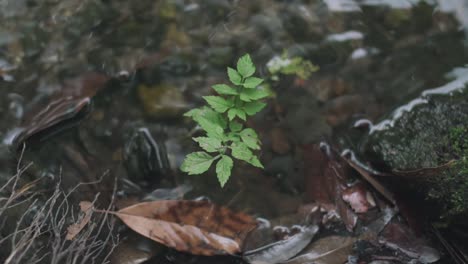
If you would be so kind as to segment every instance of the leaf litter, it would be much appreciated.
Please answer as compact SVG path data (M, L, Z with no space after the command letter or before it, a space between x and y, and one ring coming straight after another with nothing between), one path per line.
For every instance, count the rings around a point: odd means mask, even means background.
M118 211L109 211L94 209L94 212L113 214L119 218L132 230L146 237L179 251L186 252L196 255L203 255L208 256L240 253L244 240L249 232L257 226L256 220L246 214L239 212L235 212L225 207L219 206L207 201L175 200L166 200L162 201L143 202L122 209ZM82 222L71 226L67 237L73 237L86 223ZM82 210L90 207L81 206ZM89 202L82 202L84 206Z

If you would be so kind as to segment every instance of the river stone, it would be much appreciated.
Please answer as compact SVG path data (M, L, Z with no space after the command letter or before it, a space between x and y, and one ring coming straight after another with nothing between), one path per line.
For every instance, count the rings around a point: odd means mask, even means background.
M463 91L459 91L455 92L451 95L447 94L436 94L420 97L401 107L395 111L392 119L387 119L372 127L371 130L368 144L370 152L373 152L393 170L412 170L431 167L436 167L442 165L455 157L451 150L449 136L453 129L461 126L468 127L468 88Z
M362 154L367 160L386 165L388 170L405 178L413 190L421 191L428 198L440 205L442 216L455 215L468 213L468 205L466 201L468 197L468 75L462 75L457 79L441 87L425 91L421 96L396 109L390 118L372 126ZM380 171L386 166L379 166Z

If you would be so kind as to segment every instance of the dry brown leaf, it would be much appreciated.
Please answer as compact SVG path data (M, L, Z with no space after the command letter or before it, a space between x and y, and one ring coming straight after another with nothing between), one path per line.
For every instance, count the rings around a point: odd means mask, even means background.
M440 173L454 165L456 161L452 160L448 162L439 166L433 167L421 168L413 170L394 170L393 173L399 176L406 177L432 177L440 174Z
M16 135L13 143L19 147L24 143L30 141L41 141L49 136L54 134L61 130L77 124L89 112L92 97L100 90L105 87L110 78L106 75L90 72L71 80L66 81L59 91L51 96L47 103L41 102L33 106L30 111L26 111L22 126L22 130Z
M320 145L307 145L303 147L304 153L304 163L309 165L305 167L306 194L308 199L318 202L322 208L335 208L340 217L349 231L352 231L357 223L358 217L342 199L342 193L345 188L347 179L351 171L349 166L341 158L336 156L332 149L326 144Z
M91 219L91 215L93 210L93 204L87 201L83 201L79 203L81 211L85 214L82 219L78 222L69 226L67 230L66 240L73 240L78 234L87 224Z
M370 184L383 196L389 201L393 204L396 205L394 194L382 184L363 166L361 164L356 158L354 152L353 152L349 150L345 150L341 155L346 162L353 168Z
M352 252L353 248L353 244L358 240L354 237L328 236L312 243L305 249L302 254L284 263L289 264L300 264L304 263L325 264L340 264L345 263L349 256Z
M375 207L376 203L371 193L367 189L365 185L361 181L352 186L348 187L344 190L343 189L342 199L351 206L354 212L359 213L366 213L370 209Z
M194 254L212 256L210 255L232 254L239 253L246 235L256 226L256 221L246 214L234 212L227 208L216 205L207 201L164 200L166 201L143 202L123 209L117 212L110 212L117 216L130 228L140 234L153 240L180 251L188 252Z

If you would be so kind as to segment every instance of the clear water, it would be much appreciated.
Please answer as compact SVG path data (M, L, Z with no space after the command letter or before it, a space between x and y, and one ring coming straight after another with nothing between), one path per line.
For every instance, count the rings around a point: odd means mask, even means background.
M35 162L28 176L32 179L47 176L54 181L60 173L67 187L79 182L95 180L107 171L107 177L125 179L119 188L123 199L148 195L156 188L171 188L183 184L190 187L186 197L206 196L221 204L227 204L255 215L273 219L296 212L303 199L301 146L333 138L346 138L347 132L357 119L369 119L375 123L389 116L392 110L411 101L427 90L441 87L455 80L467 83L465 66L468 62L468 4L462 0L419 1L415 0L326 0L322 1L170 0L107 1L103 0L2 0L0 4L0 82L0 134L3 143L0 155L0 179L7 180L19 156L8 145L20 127L30 126L32 118L54 100L61 100L74 94L93 94L98 77L87 77L90 72L109 77L121 76L120 80L96 93L91 111L78 125L57 129L58 133L50 136L27 151L22 163ZM226 81L225 69L244 53L251 53L261 75L268 77L267 63L285 52L308 60L321 68L305 80L292 76L282 76L279 81L269 81L277 96L269 101L269 107L250 123L261 133L264 144L262 159L266 166L266 173L240 165L225 189L218 188L214 174L188 178L177 169L184 156L196 148L188 137L194 125L181 117L182 112L203 103L201 96L210 94L210 85ZM170 170L150 176L128 168L125 152L138 128L147 128L153 138L167 149ZM97 192L109 193L112 184L81 193L84 198ZM68 116L77 109L63 108L61 114ZM138 147L130 155L145 155Z

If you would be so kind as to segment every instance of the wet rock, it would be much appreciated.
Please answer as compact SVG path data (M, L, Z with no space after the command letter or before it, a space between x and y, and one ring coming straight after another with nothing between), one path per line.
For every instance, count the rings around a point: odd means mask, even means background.
M178 117L189 108L189 106L180 90L176 87L170 84L163 84L153 87L149 87L145 85L140 85L138 88L138 96L141 101L146 114L151 117L163 119L168 119Z
M467 174L462 172L466 169L466 159L468 144L465 139L468 134L468 92L465 87L468 79L464 76L441 87L425 91L421 96L396 109L390 117L371 127L366 147L363 152L376 163L384 164L393 172L404 177L413 184L416 190L424 193L430 198L435 198L446 213L451 212L459 213L466 212L468 205L462 201L468 198ZM446 164L455 160L452 167Z
M304 144L318 142L331 133L331 128L327 123L324 116L322 115L317 101L313 96L297 91L298 92L291 92L289 96L283 96L279 95L278 101L287 111L285 115L285 120L290 132L293 139L300 144Z
M136 264L145 263L154 256L162 251L163 247L144 237L131 233L121 241L113 251L110 257L110 263L115 264Z
M328 102L326 106L326 113L327 117L326 118L329 125L333 127L337 126L344 123L350 119L354 115L364 112L366 106L367 108L368 104L363 96L357 95L345 95L334 99Z
M434 167L441 165L440 158L444 159L443 155L449 155L445 159L450 158L450 154L444 151L450 131L450 129L462 125L467 125L466 117L468 114L467 92L452 96L448 95L432 96L428 98L418 98L403 106L394 111L393 118L382 121L371 128L371 132L369 140L369 146L373 152L378 153L382 160L384 161L392 168L400 170L407 170Z
M161 44L162 47L167 49L176 47L179 48L184 48L189 46L191 41L189 36L183 31L182 31L178 28L176 24L170 24L168 27L165 38Z
M284 130L278 127L276 127L271 130L270 134L272 143L272 150L276 153L280 154L284 154L288 153L291 149L291 146Z
M170 169L166 148L163 140L153 138L150 131L146 128L139 128L127 143L124 148L123 157L128 172L131 180L136 183L144 186L149 185L153 186L158 183L164 178L168 177Z

